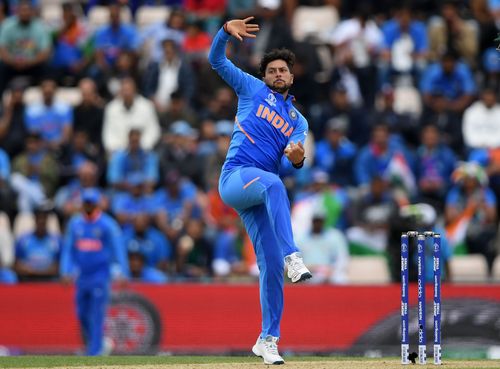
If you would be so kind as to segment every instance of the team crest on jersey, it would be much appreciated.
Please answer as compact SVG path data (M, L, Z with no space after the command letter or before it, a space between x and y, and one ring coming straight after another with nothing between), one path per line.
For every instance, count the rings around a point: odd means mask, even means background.
M268 97L265 100L270 106L275 107L277 102L276 98L273 93L269 93Z
M289 115L292 120L296 120L297 118L297 114L295 110L293 109L289 111Z

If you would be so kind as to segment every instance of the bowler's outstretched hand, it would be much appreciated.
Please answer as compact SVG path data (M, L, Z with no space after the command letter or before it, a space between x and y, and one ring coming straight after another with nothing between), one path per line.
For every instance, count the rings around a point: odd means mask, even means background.
M258 24L248 23L255 18L252 16L241 20L239 19L231 20L226 23L224 28L226 32L233 36L240 41L243 41L244 37L250 38L254 38L256 37L255 33L259 31L259 27Z

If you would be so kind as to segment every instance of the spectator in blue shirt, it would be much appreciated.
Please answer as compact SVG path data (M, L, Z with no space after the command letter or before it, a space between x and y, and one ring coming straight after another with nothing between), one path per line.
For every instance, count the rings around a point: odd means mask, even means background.
M168 271L168 263L172 256L172 248L170 243L160 231L151 226L151 218L150 214L144 213L139 213L134 216L133 223L133 227L127 229L124 233L124 242L129 252L139 252L144 258L145 265L146 267L164 271Z
M196 194L196 188L192 182L185 178L181 178L179 172L175 170L170 170L165 176L164 187L156 191L154 197L155 211L156 221L159 228L169 239L172 243L176 240L182 231L187 221L192 217L195 212Z
M447 106L447 110L459 113L463 113L472 101L476 92L476 85L470 68L464 63L459 61L456 52L450 51L443 55L440 62L430 65L423 74L420 86L420 89L423 95L424 103L432 108L434 103L433 95L437 93L441 93L445 95Z
M128 136L128 149L117 151L111 157L108 168L108 182L116 191L128 191L132 188L126 179L133 175L139 175L143 178L146 193L152 192L158 180L158 174L159 166L158 159L155 153L141 148L141 131L138 129L130 129Z
M407 5L402 5L397 11L395 17L384 24L382 30L384 37L384 44L381 59L384 63L381 70L381 83L391 83L391 75L411 75L418 80L421 71L425 65L425 61L428 51L428 44L426 28L424 23L412 19L412 9Z
M417 151L417 177L419 193L422 201L431 203L438 209L442 209L444 204L444 197L451 183L451 176L456 164L456 157L452 150L447 146L442 143L441 135L438 128L434 125L429 124L423 128L421 136L421 145Z
M53 280L58 276L59 268L59 259L61 247L61 237L55 234L49 233L47 227L47 223L48 217L52 210L51 206L45 204L35 209L34 213L35 221L35 230L16 239L15 252L16 258L14 268L20 281L30 281Z
M347 186L354 185L354 179L353 166L357 151L356 147L346 136L348 122L339 117L330 119L327 124L325 138L318 142L315 149L315 167L329 174L330 182L335 183L341 186Z
M373 127L371 140L369 144L362 148L356 160L354 169L357 182L360 185L367 185L376 177L385 177L387 180L391 170L390 166L396 156L401 156L407 169L411 169L411 161L408 159L406 151L402 146L397 143L390 141L390 134L388 126L382 122ZM414 174L408 172L410 176Z
M91 55L84 49L89 49L90 37L87 27L78 19L77 8L79 5L72 2L66 2L62 4L62 22L61 27L54 33L54 50L51 63L55 73L57 73L59 81L74 83L82 77L84 72L90 61Z
M0 267L0 284L14 284L18 282L15 272L7 268L4 268Z
M109 24L104 26L98 30L95 35L95 52L97 71L96 75L105 75L111 71L115 66L118 56L121 51L136 51L138 47L138 35L134 26L129 24L122 24L120 17L120 5L117 3L111 3L109 6Z
M0 211L4 211L12 221L16 212L16 204L15 202L16 198L14 193L10 185L11 167L9 157L7 153L4 150L0 149Z
M127 180L130 185L130 192L123 192L113 197L111 207L114 214L117 220L124 230L131 227L134 218L137 214L146 213L152 216L155 212L157 206L153 195L145 193L145 182L143 176L140 174L136 173L130 176L129 176Z
M73 115L72 107L61 101L55 100L55 95L58 87L56 81L50 78L45 78L40 85L44 102L36 103L27 106L25 114L25 123L28 131L40 133L50 149L58 152L62 145L69 142L72 133Z
M128 256L131 278L134 281L146 283L157 284L162 284L166 283L168 279L167 279L166 275L159 270L150 266L146 265L146 256L139 251L135 250L128 250Z

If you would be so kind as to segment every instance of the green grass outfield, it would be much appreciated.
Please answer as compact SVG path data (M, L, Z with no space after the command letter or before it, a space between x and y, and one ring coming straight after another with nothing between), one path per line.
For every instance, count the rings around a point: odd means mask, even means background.
M178 369L211 368L218 369L241 368L267 368L260 358L240 356L122 356L100 357L54 356L18 356L16 357L0 357L0 368L64 368L115 369L126 366L141 369ZM388 358L376 359L345 357L331 357L306 356L302 357L285 357L286 365L281 368L322 369L382 369L403 368L398 358ZM500 360L443 360L442 369L496 369L500 368ZM428 363L429 367L435 367L432 363L432 357L428 357Z

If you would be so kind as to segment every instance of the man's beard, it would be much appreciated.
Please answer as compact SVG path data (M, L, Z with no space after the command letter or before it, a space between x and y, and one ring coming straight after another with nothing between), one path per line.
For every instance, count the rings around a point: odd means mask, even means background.
M278 93L282 94L288 91L291 87L291 83L289 84L283 81L283 84L280 86L276 86L275 83L269 86L272 90Z

